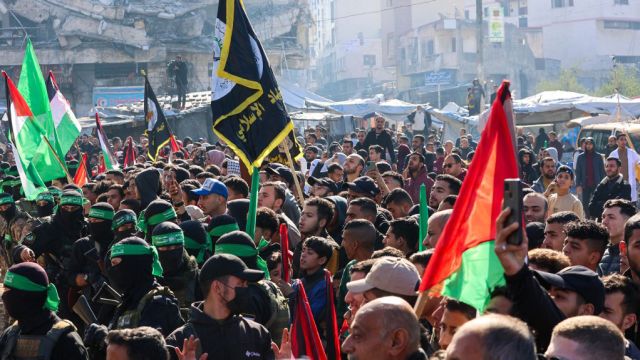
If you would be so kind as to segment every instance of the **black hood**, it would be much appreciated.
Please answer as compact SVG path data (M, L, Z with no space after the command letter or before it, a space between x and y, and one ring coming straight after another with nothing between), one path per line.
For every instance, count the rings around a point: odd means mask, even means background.
M150 168L139 173L135 178L135 182L138 193L140 196L141 208L144 209L148 206L150 202L157 199L160 192L160 174L158 170L154 168Z

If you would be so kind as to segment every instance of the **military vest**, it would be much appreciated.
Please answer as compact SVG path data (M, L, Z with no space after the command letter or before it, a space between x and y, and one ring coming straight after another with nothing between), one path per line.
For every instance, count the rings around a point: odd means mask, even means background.
M74 325L68 320L60 320L52 326L50 330L44 335L20 335L20 328L17 323L5 330L6 336L6 343L0 354L0 360L45 360L50 359L54 348L60 338L65 335L72 332L76 336L79 343L81 343L79 335L75 333L76 329Z
M159 287L151 290L142 298L135 309L125 311L108 325L110 330L132 328L138 327L141 319L142 313L147 304L157 296L174 297L173 292L167 287Z
M269 305L271 312L271 316L267 322L263 324L269 331L275 343L280 344L283 329L289 327L290 321L290 315L288 303L288 299L284 296L276 284L267 280L260 280L256 285L269 297Z

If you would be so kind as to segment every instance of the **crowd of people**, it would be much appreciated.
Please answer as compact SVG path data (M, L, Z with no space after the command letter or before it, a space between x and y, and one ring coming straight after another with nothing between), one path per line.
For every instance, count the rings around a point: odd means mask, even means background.
M495 289L485 312L450 297L432 297L415 309L420 281L453 210L478 144L463 128L457 140L444 140L422 113L417 114L418 128L390 129L385 117L375 114L374 127L331 139L323 127L300 129L299 139L304 145L304 160L292 166L266 161L261 168L255 222L249 221L251 188L240 172L236 155L224 144L186 137L179 142L180 152L165 152L153 162L145 157L148 140L142 135L138 141L111 138L109 142L121 165L127 156L126 142L130 142L138 156L122 168L100 171L100 149L94 137L83 135L66 159L72 176L82 152L87 154L91 181L79 187L64 178L55 180L33 201L23 200L19 178L10 149L2 152L0 214L3 225L2 259L4 328L0 341L0 359L292 359L300 348L301 306L306 295L312 321L323 348L303 350L325 352L328 359L499 359L640 359L638 325L640 273L640 215L636 215L637 192L635 170L640 158L628 145L625 133L616 134L608 155L595 152L593 138L582 139L572 162L561 163L563 149L555 133L532 135L516 130L520 176L524 187L522 214L525 237L520 245L506 243L519 224L505 224L510 208L503 211L496 221L495 252L504 270L506 285ZM428 195L428 232L420 239L420 188L424 184Z

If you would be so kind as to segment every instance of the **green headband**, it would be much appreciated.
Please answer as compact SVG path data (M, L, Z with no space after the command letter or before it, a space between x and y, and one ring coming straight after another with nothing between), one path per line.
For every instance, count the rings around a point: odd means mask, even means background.
M128 223L136 224L136 217L128 213L123 214L125 215L119 215L119 217L113 220L112 226L112 230L115 230L121 226Z
M162 267L159 261L158 253L156 247L152 246L148 246L140 244L124 244L121 243L113 245L111 250L110 259L117 257L125 256L144 255L152 255L153 259L152 275L158 277L162 277L163 271Z
M146 220L146 224L152 226L154 226L166 221L172 220L177 218L177 215L175 211L172 207L171 207L161 213L153 215Z
M161 247L175 245L184 245L185 239L184 235L182 231L173 232L162 234L152 236L152 244L157 247Z
M198 250L198 254L196 255L196 259L198 264L202 264L204 262L204 258L206 251L211 249L211 237L207 235L204 243L200 243L193 239L187 236L184 237L184 248L191 250Z
M94 207L92 207L89 212L88 217L90 218L94 218L106 220L113 220L114 212L113 210L105 209Z
M248 245L238 244L231 244L227 243L215 245L215 254L221 254L221 253L234 255L240 257L256 257L256 264L259 270L263 271L265 275L265 279L270 280L268 267L266 261L259 256L259 250L267 246L268 242L262 238L257 248L252 247Z
M83 197L79 196L71 195L62 195L60 199L60 204L61 206L66 205L84 206L84 201Z
M70 169L78 169L79 165L80 164L67 164L67 168Z
M16 186L21 185L21 180L17 179L15 180L6 180L2 182L2 185L3 187L8 186L12 187Z
M232 223L230 224L220 225L213 228L208 234L212 237L219 237L227 233L234 231L239 230L239 227L237 223Z
M19 172L17 170L11 171L12 170L9 170L5 171L6 176L7 175L14 176L19 176Z
M5 195L1 197L0 198L0 205L10 204L14 204L15 202L12 196L10 195Z
M49 187L48 190L54 197L59 197L61 196L63 192L57 188L55 187Z
M56 312L60 301L57 290L54 284L50 283L47 287L33 282L25 276L8 271L5 276L4 283L5 286L19 290L33 292L47 292L47 298L43 307L44 308Z
M44 192L39 194L38 194L36 198L36 202L41 201L45 201L53 203L54 202L54 198L52 194L48 192Z

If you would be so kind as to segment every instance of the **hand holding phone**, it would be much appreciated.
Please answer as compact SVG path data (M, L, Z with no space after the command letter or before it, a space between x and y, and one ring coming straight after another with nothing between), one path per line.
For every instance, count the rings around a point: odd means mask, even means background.
M522 206L523 208L522 199L522 182L518 179L505 179L504 184L504 190L503 209L508 208L512 209L504 225L505 227L515 222L519 224L518 230L511 234L507 239L507 244L520 245L523 240L523 227Z

